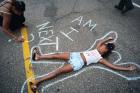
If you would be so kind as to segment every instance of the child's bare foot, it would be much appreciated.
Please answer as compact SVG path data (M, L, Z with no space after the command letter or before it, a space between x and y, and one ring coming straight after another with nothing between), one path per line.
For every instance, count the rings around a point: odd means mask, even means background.
M35 61L39 60L39 58L41 55L41 54L38 47L35 47L33 50L32 55L32 59Z
M37 89L37 85L32 82L29 82L30 88L31 89L33 93L36 93Z

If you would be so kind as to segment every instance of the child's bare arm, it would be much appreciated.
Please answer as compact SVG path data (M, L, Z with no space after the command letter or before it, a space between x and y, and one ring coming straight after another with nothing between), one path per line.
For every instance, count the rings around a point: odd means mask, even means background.
M127 67L119 66L120 65L115 65L110 63L106 60L105 59L101 59L100 62L102 64L112 69L117 70L128 71L132 71L136 69L136 66L132 65L131 65Z

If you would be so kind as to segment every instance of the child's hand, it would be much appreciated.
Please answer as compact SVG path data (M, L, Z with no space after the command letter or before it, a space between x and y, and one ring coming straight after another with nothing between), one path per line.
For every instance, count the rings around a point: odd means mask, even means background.
M133 71L137 69L135 65L131 65L128 67L129 71Z

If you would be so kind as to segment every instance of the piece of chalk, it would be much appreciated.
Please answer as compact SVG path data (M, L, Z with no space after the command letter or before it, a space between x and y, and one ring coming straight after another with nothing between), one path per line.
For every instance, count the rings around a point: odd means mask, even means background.
M13 40L9 39L8 42L11 42Z

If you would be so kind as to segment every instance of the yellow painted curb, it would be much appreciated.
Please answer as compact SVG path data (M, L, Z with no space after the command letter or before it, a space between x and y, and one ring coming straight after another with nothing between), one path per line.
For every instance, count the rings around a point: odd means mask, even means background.
M26 41L28 41L28 32L27 27L22 27L21 29L21 33L25 40L25 42L22 43L23 53L24 63L25 69L26 79L33 78L34 78L34 73L32 69L32 66L30 60L30 54L29 43L27 42ZM29 81L27 81L28 91L28 93L32 93L32 92L29 85ZM38 93L37 91L36 93Z

